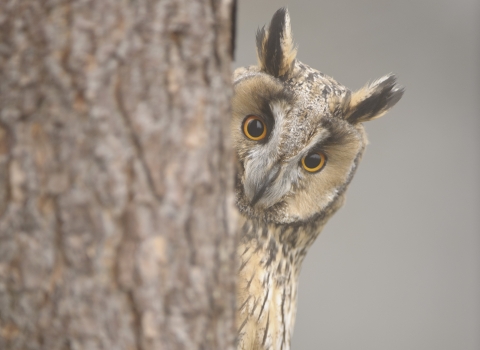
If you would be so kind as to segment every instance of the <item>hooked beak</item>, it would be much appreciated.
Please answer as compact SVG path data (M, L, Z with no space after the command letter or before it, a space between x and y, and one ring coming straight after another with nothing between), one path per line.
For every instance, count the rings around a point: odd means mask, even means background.
M256 186L250 205L253 207L260 200L272 183L276 180L280 173L281 169L279 165L274 165L267 174L267 176Z

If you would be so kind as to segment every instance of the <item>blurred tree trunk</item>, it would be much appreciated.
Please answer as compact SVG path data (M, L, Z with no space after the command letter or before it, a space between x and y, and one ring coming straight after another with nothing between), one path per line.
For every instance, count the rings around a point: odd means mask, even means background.
M0 1L0 349L233 349L235 334L235 237L232 222L232 156L229 139L231 38L231 0L193 1L182 0L22 1Z

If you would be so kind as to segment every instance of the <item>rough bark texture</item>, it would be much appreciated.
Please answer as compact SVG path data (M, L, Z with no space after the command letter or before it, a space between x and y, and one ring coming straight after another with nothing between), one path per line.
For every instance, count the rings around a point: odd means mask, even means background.
M232 174L229 130L231 4L229 0L195 1L181 0L23 1L0 1L0 349L233 349L235 333L235 237L230 219Z

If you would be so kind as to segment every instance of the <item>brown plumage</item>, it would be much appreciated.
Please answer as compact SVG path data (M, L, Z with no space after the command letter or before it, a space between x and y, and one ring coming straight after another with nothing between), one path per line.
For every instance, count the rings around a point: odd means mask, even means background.
M269 27L260 29L257 34L257 52L259 65L236 69L234 76L234 92L231 131L237 158L236 202L241 216L241 239L238 250L240 263L237 295L238 349L247 350L262 349L289 349L296 311L297 280L303 258L329 218L342 206L346 190L355 172L367 142L362 123L382 116L402 97L403 89L398 86L394 75L388 75L355 92L351 92L333 79L296 60L296 50L291 33L289 16L286 9L280 9L274 15Z

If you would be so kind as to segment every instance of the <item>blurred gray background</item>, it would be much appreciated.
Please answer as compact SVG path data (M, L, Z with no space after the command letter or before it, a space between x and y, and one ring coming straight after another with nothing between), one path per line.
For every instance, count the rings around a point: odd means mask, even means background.
M279 7L288 6L301 61L331 76L351 89L358 89L367 82L390 72L395 72L407 91L399 104L386 116L366 124L370 145L348 192L346 205L334 216L309 252L303 266L300 282L299 306L292 348L296 350L342 349L415 350L443 349L480 350L480 0L412 0L382 1L378 0L270 1L239 0L237 49L235 67L256 63L254 39L256 28L267 23Z

